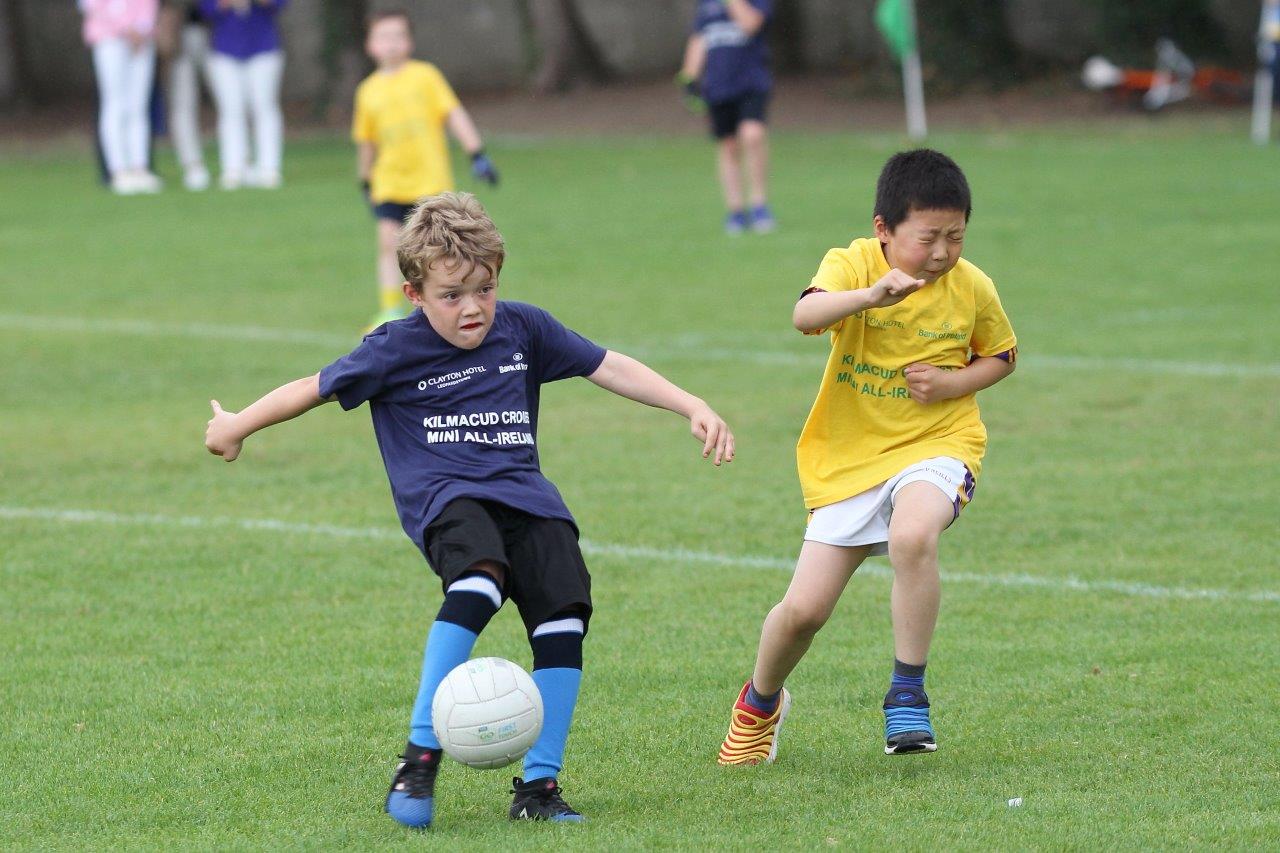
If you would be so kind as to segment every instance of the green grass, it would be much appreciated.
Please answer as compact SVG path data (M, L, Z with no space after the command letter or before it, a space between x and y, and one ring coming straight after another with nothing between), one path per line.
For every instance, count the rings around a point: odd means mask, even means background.
M777 765L728 773L713 763L733 696L750 667L761 618L788 582L783 569L671 555L680 549L788 561L804 524L792 448L820 376L824 345L789 330L789 308L826 250L867 232L875 174L898 138L781 135L775 140L777 235L731 241L721 236L710 146L698 139L493 142L505 184L482 194L510 245L502 295L538 303L599 342L636 354L713 403L737 430L740 458L724 471L701 462L682 422L569 381L545 392L540 451L587 536L597 598L582 696L562 784L591 822L581 827L512 826L504 819L508 775L449 766L441 778L437 826L426 837L403 832L380 812L392 758L403 743L424 637L439 600L437 582L397 526L366 413L327 408L253 438L231 467L206 455L201 440L210 396L233 408L338 356L372 310L372 228L350 177L351 150L340 140L292 145L285 191L118 199L96 191L77 151L0 159L0 657L0 847L336 847L1021 848L1267 847L1280 837L1275 699L1280 611L1276 525L1278 471L1280 151L1250 147L1243 133L1173 123L1109 134L1097 128L935 138L965 167L977 195L966 255L995 278L1023 349L1020 371L982 398L992 442L975 502L943 542L944 604L929 673L942 752L894 761L881 755L879 704L892 654L884 570L857 579L789 684L797 701ZM516 616L500 614L476 650L528 662ZM245 518L374 530L370 535L236 527ZM316 333L296 340L248 340L245 326Z

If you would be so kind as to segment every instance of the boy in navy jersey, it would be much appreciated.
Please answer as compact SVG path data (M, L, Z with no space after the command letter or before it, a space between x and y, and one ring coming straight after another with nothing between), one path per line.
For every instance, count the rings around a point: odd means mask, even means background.
M376 328L355 350L312 375L279 387L236 414L222 409L215 399L205 439L208 451L233 462L248 435L333 400L350 410L367 401L402 526L443 581L444 601L429 633L409 740L387 796L386 811L401 824L419 829L429 826L441 747L432 727L431 704L436 688L450 670L468 659L479 634L508 597L513 600L526 627L533 653L533 677L544 699L544 730L524 760L524 779L515 779L511 819L577 821L583 818L562 799L557 781L581 677L583 640L592 611L589 575L578 546L577 528L556 487L540 473L536 439L540 385L579 375L616 394L687 417L704 456L718 465L734 458L734 436L709 406L634 359L597 346L532 305L497 300L498 276L506 254L502 238L474 195L445 193L424 200L403 229L398 251L406 296L419 311Z

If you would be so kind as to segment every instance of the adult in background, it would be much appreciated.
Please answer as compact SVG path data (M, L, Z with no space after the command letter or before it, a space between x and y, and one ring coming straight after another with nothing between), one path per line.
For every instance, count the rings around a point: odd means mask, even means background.
M772 88L766 32L772 13L772 0L699 0L692 34L687 43L683 65L677 78L690 96L699 96L705 101L713 135L718 144L718 170L727 210L724 230L733 236L749 228L758 233L773 231L776 223L767 202L768 146L766 124L766 112ZM746 169L750 209L744 203L742 171Z
M150 134L149 99L153 84L156 53L154 37L158 13L158 0L78 0L83 16L83 37L92 52L99 97L99 139L112 191L122 195L159 192L161 180L147 168Z
M274 189L280 187L283 144L283 121L280 105L280 87L284 61L276 18L288 0L200 0L198 8L210 25L212 49L208 68L217 109L221 186L225 189L235 189L245 186ZM249 165L249 114L253 121L254 161Z
M209 187L210 177L204 161L199 124L200 106L200 79L204 79L206 85L212 91L209 69L210 46L208 25L199 9L199 0L171 0L166 2L161 14L161 52L169 58L167 71L169 128L176 154L183 171L184 186L189 190L200 191Z

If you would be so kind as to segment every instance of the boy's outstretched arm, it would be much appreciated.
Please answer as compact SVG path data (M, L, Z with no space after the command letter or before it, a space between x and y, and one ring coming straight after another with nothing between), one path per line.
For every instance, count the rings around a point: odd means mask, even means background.
M449 131L471 158L473 176L495 186L498 182L498 175L496 169L484 151L482 138L470 114L463 106L459 105L448 114L446 121Z
M832 292L814 288L802 295L793 310L793 324L800 331L809 334L821 331L856 313L872 308L885 307L899 303L913 293L926 285L925 279L917 279L895 268L870 287L844 291Z
M639 361L613 351L608 351L599 368L587 377L591 382L616 394L652 406L666 409L689 418L693 436L704 444L702 458L708 458L714 453L714 464L718 466L733 459L735 454L734 438L726 423L701 399L685 391Z
M944 370L926 363L913 363L903 368L903 376L907 383L909 392L913 400L922 405L972 394L991 386L1010 375L1015 369L1013 350L1006 354L987 357L976 357L966 366L958 370Z
M220 456L227 462L234 461L240 453L243 442L248 436L264 428L298 416L328 401L318 395L319 373L293 381L270 392L238 413L225 411L216 400L211 400L213 415L207 425L205 444L210 453Z

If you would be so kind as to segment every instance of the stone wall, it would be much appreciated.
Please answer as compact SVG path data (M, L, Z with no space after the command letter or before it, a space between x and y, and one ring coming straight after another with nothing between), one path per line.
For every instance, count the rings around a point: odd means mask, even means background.
M460 91L523 86L533 61L523 28L518 0L387 0L388 4L408 8L413 16L420 56L436 62ZM679 63L696 0L578 0L582 16L610 64L627 76L655 76L671 73ZM871 20L875 0L800 0L794 18L802 31L802 60L811 68L846 67L884 61L886 54ZM44 93L84 96L92 92L93 78L88 53L80 41L80 18L73 0L30 0L24 4L27 31L31 34L33 69ZM1096 0L1004 0L1006 20L1015 45L1029 56L1056 62L1076 62L1096 49ZM289 100L313 97L324 83L321 63L320 0L293 0L281 19L288 53L284 92ZM1204 0L1246 65L1252 55L1252 37L1257 25L1258 0ZM12 58L0 55L0 101L13 95ZM927 26L928 0L918 0L923 26ZM0 16L0 37L9 23Z

